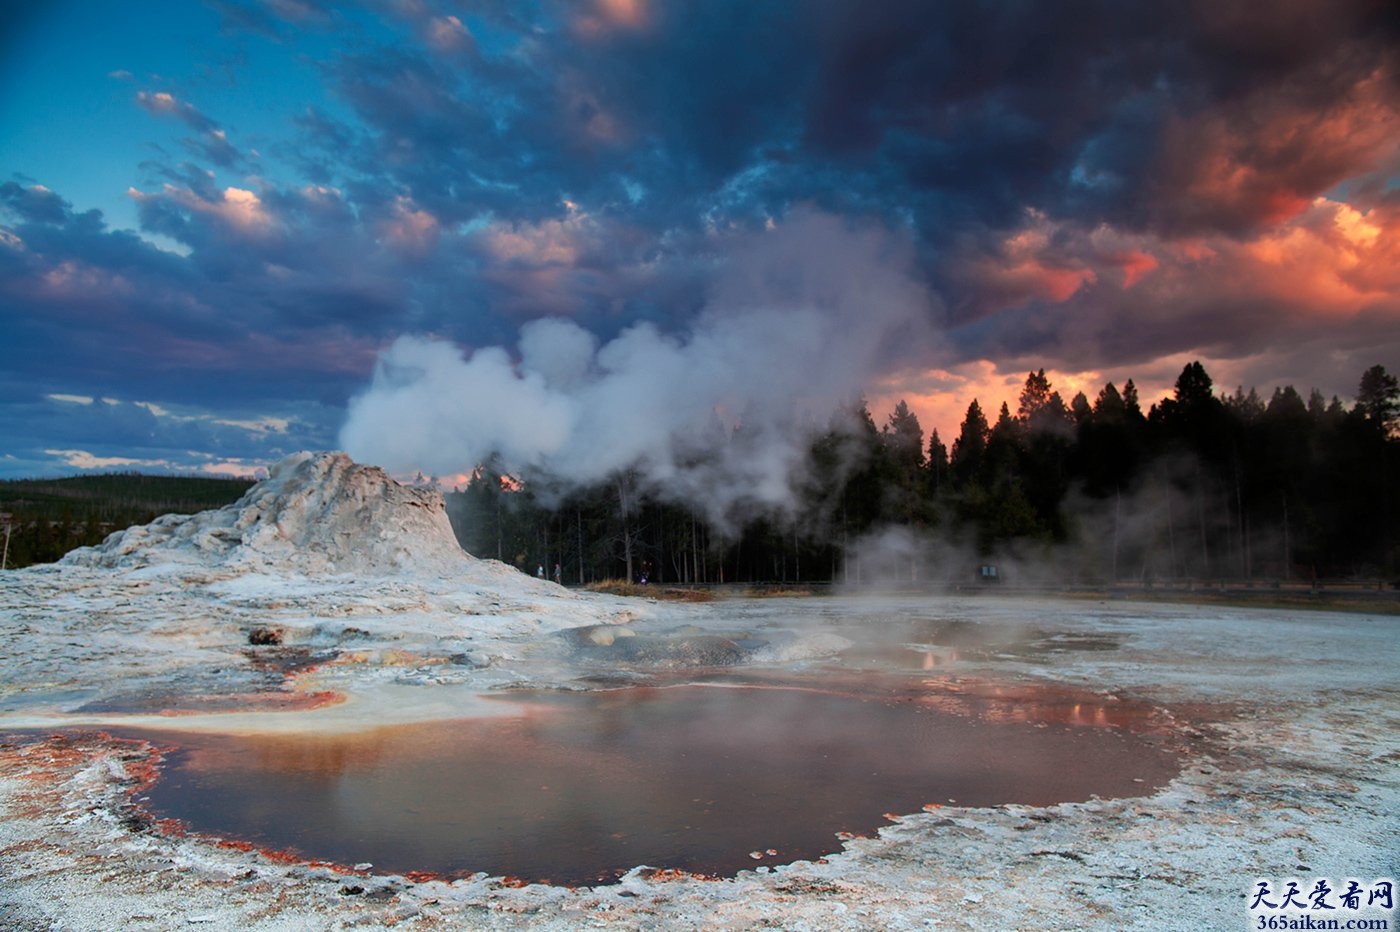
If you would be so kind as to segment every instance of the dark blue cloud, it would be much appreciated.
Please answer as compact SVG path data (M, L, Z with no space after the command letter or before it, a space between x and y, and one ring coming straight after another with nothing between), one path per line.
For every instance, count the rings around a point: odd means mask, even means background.
M57 224L65 221L70 214L71 205L61 197L48 189L38 185L22 186L13 180L0 184L0 203L17 217L28 223Z

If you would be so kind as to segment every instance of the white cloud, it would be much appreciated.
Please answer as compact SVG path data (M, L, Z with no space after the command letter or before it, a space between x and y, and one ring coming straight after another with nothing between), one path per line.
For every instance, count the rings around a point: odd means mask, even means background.
M148 458L117 456L102 456L83 449L44 449L43 454L60 458L64 465L82 470L142 470L189 475L241 478L265 478L267 473L266 465L237 458L218 458L196 451L186 451L192 462L182 462L165 458Z
M139 467L166 470L174 468L174 464L169 460L155 459L145 459L111 456L97 456L85 450L75 449L44 449L45 454L62 458L66 465L82 469L102 469Z
M213 423L238 428L260 436L265 436L269 434L286 434L291 423L290 419L266 416L253 419L236 419L214 418Z

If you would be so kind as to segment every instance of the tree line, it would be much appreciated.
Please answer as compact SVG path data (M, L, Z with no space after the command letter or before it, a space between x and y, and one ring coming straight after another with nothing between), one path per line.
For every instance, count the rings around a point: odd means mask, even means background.
M181 476L144 475L130 471L52 479L0 480L0 559L6 569L56 561L71 549L101 543L109 533L137 524L145 524L166 513L190 513L223 506L239 499L252 484L252 480Z
M755 514L739 531L708 521L702 508L673 499L632 471L559 495L544 480L508 475L492 462L478 468L468 484L446 495L454 529L465 550L578 585L612 578L674 583L871 581L877 579L970 582L986 564L1003 566L1001 575L1084 583L1202 579L1241 580L1394 579L1400 571L1400 489L1400 384L1379 364L1363 373L1353 404L1284 386L1265 398L1254 389L1218 394L1201 362L1185 366L1171 394L1144 410L1133 381L1105 384L1093 400L1079 392L1067 403L1042 371L1028 373L1015 412L1006 403L991 417L974 398L950 445L935 430L926 438L917 417L902 400L878 427L863 399L833 415L830 428L811 438L804 470L793 478L796 508Z

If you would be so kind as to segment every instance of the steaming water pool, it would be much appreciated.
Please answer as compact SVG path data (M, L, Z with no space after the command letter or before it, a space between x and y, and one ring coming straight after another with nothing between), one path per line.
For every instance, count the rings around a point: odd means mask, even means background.
M460 875L478 872L570 885L608 883L638 864L725 876L754 866L817 858L841 849L837 833L871 834L885 821L885 813L913 813L928 805L1044 804L1147 793L1174 777L1180 761L1161 739L1133 728L1135 715L1117 703L1049 702L1021 690L1011 698L911 694L859 695L804 688L695 685L509 696L525 709L522 715L400 726L347 736L235 736L163 732L153 740L167 749L161 774L144 805L155 817L179 819L189 830L343 864L372 863L377 871Z

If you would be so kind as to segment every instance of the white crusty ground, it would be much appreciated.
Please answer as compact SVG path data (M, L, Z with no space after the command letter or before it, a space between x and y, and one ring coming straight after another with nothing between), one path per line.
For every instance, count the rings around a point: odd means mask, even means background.
M1400 619L1376 615L979 596L914 596L745 599L681 606L583 596L450 551L432 507L401 521L401 507L377 511L379 549L345 573L333 541L373 502L398 494L379 477L309 455L277 473L242 510L212 512L53 566L0 575L0 729L116 724L233 730L329 730L474 713L481 692L510 686L579 685L576 678L595 672L562 648L561 628L607 623L655 634L677 629L752 634L775 645L762 659L771 668L819 678L840 664L839 649L914 618L967 622L996 644L1035 628L1041 651L940 652L939 679L992 678L1065 685L1152 702L1174 713L1189 754L1180 777L1155 795L1046 807L948 808L908 815L827 859L744 872L734 879L656 878L639 869L618 885L593 889L516 888L485 877L446 883L280 862L203 839L166 836L134 816L130 798L147 758L136 749L96 736L0 745L0 928L17 930L640 929L1253 929L1246 898L1256 878L1394 878L1400 866ZM241 692L249 682L248 631L277 627L287 646L339 652L338 662L297 678L294 689L346 693L350 701L313 712L241 712L172 718L77 712L82 706L149 695L216 695ZM334 536L327 539L292 501L313 502ZM311 492L287 478L299 471L311 481L360 484ZM1082 637L1112 641L1114 649L1075 650ZM427 549L423 568L405 557Z
M146 929L533 928L872 928L1239 928L1247 926L1244 896L1256 877L1395 877L1400 846L1400 697L1394 619L1359 615L993 599L887 599L869 603L835 598L715 603L683 612L690 625L790 625L796 617L879 620L918 612L991 626L1013 624L1033 613L1039 626L1075 633L1112 632L1118 651L1065 652L1046 659L956 661L958 670L1094 687L1180 709L1204 701L1221 720L1182 728L1196 750L1179 779L1153 797L1034 808L959 809L910 815L820 864L800 863L724 881L630 879L620 886L579 891L507 887L488 879L414 884L395 877L347 877L329 869L285 865L195 839L169 838L123 825L131 750L94 743L79 760L48 766L23 748L8 749L0 795L0 927L24 929ZM424 717L436 714L430 696L462 687L431 682L432 663L417 667L367 662L337 669L340 687L364 674L365 721L380 722L376 689L419 694ZM126 652L96 641L71 675L121 678ZM505 655L525 656L534 633L487 639ZM209 649L193 638L188 657L198 664ZM4 614L11 618L14 592L6 586ZM395 624L428 613L411 608ZM305 728L321 712L300 713Z

